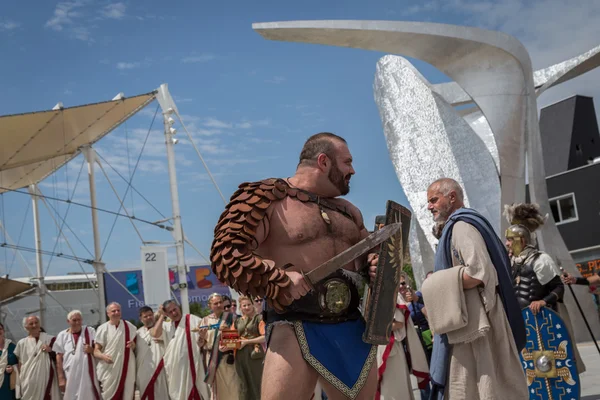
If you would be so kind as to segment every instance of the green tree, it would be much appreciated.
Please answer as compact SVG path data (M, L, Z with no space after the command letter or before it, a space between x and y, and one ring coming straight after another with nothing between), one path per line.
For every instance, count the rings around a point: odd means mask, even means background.
M414 290L416 287L416 279L415 281L411 260L410 253L408 249L409 248L405 249L404 258L404 265L402 269L409 277L411 280L411 282Z
M190 312L191 314L199 317L202 318L210 314L211 310L207 307L200 303L196 302L192 302L189 306L190 306Z

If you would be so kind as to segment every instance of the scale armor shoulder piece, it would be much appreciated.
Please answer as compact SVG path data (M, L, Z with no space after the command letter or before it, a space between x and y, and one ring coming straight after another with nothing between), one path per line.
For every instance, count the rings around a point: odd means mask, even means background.
M273 261L262 258L254 253L256 249L256 231L260 223L264 218L271 204L288 196L296 198L303 202L309 201L309 196L304 192L291 187L282 179L271 178L257 182L250 183L246 182L239 185L239 189L232 195L229 203L221 215L215 228L214 235L210 256L212 270L220 281L245 295L255 297L265 297L272 306L279 310L283 310L283 306L290 305L280 293L281 289L290 285L291 281L283 269L276 267Z

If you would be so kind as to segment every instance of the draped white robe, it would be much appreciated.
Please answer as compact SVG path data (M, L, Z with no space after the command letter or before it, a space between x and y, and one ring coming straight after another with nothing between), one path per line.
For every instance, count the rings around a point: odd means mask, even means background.
M98 359L96 370L102 393L101 393L103 400L129 400L133 398L135 389L136 368L135 355L131 348L126 348L126 324L129 331L129 342L135 339L137 331L134 325L122 319L117 326L111 324L107 322L99 326L96 333L96 343L102 345L102 353L111 357L113 362L109 363Z
M393 336L389 344L378 346L377 358L378 362L378 376L379 382L376 400L414 400L413 391L410 378L411 371L417 377L418 382L429 380L429 371L425 354L411 318L407 304L402 295L398 292L394 320L405 323L401 328L393 331ZM412 370L409 369L403 343L405 339L411 360Z
M8 365L8 356L9 350L8 352L9 345L13 342L9 339L5 339L4 350L3 348L2 354L0 357L0 388L3 385L5 377L5 372Z
M136 363L137 367L136 374L137 378L136 385L140 393L140 400L154 400L169 399L166 375L164 369L164 363L163 358L166 346L167 336L164 330L160 341L155 340L151 335L149 330L145 327L141 327L137 332L136 347ZM152 384L151 388L148 384Z
M201 319L193 315L188 314L183 316L179 324L176 329L174 322L163 322L163 328L169 342L165 351L164 360L165 369L167 377L169 394L171 400L179 400L197 399L210 400L209 390L204 380L205 376L205 371L202 360L201 350L198 344L198 333L190 331L200 326ZM201 397L189 397L194 389Z
M28 400L44 400L45 393L48 391L52 400L57 400L61 398L54 364L51 360L49 353L42 351L42 345L50 345L54 337L42 332L39 334L39 341L31 337L27 337L19 341L15 349L15 354L21 364L19 378L16 389L17 398Z
M99 394L100 390L96 374L96 361L92 354L88 354L84 352L84 345L87 344L93 348L93 343L95 339L95 331L93 327L83 326L78 340L76 344L74 337L69 329L62 331L58 334L52 350L57 353L63 354L63 369L65 373L66 381L66 386L64 396L64 400L100 400Z

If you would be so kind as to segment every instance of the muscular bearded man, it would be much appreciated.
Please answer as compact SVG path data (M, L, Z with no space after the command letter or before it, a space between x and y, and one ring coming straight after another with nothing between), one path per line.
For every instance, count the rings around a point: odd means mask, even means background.
M361 213L353 204L339 197L348 194L350 181L354 172L351 155L345 139L330 133L319 133L309 138L303 146L295 176L287 179L268 179L258 182L241 184L218 221L211 253L212 267L218 278L243 294L254 297L264 297L267 301L265 316L267 327L266 338L268 346L264 367L261 399L266 400L295 398L310 399L318 380L330 399L354 398L372 399L375 394L377 381L375 365L376 347L362 342L365 325L359 310L359 291L356 284L362 282L361 269L367 262L367 256L356 260L320 282L311 290L302 275L368 236ZM377 256L369 256L369 275L374 276Z

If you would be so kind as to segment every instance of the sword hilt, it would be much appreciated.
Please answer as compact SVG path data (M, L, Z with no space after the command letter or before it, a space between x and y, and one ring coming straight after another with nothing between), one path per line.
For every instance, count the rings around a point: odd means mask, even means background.
M315 287L314 286L306 274L302 271L300 271L302 276L304 280L307 284L310 287L311 291L315 291Z

